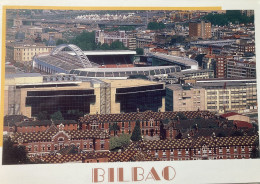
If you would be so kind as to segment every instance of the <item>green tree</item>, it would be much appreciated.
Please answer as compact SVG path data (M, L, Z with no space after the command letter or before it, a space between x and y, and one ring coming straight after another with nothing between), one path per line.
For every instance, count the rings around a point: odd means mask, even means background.
M49 118L48 119L48 115L47 111L43 111L39 113L36 118L38 119L36 120L48 120Z
M144 53L144 49L142 48L136 48L136 51L137 55L143 55Z
M162 119L160 122L160 139L162 140L166 139L166 129L164 127L164 122Z
M56 44L57 46L62 44L66 44L67 42L67 41L62 39L58 39L56 42Z
M125 47L123 43L119 41L114 41L116 42L112 42L110 46L110 50L125 50L128 48L126 47Z
M152 30L160 30L165 29L166 26L161 22L157 23L158 22L149 22L147 26L147 29Z
M110 150L119 149L126 148L130 143L130 139L131 135L129 134L122 134L118 137L111 137L110 140Z
M69 110L67 111L67 115L66 120L67 118L73 120L78 120L79 118L84 116L84 113L80 111L77 109L75 110Z
M3 158L2 162L4 165L19 164L27 164L31 163L31 162L27 156L27 154L26 150L24 146L16 146L15 147L14 142L13 143L9 137L8 139L4 141L3 146Z
M250 23L254 23L254 16L248 17L240 12L239 10L227 10L225 14L213 14L211 13L203 17L204 20L206 20L210 21L213 25L217 25L221 26L228 25L229 22L236 23L234 24L241 23L246 23L244 24Z
M102 50L110 50L110 46L106 43L105 43L101 45L100 48Z
M142 139L141 135L140 122L138 119L135 124L135 125L131 138L132 141L138 141Z
M82 33L78 35L72 40L71 39L71 43L76 45L82 49L83 50L94 50L96 49L95 36L95 32L89 32L83 31Z
M60 111L56 111L58 112L53 113L50 117L52 120L64 120L62 113Z
M109 126L109 130L114 132L114 136L115 136L117 131L121 129L120 128L115 121L113 124Z
M183 113L179 112L178 112L175 117L174 120L186 120L187 118Z

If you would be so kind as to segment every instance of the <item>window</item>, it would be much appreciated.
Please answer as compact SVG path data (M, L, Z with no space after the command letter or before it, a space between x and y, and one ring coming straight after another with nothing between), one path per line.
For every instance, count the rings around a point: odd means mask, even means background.
M64 138L63 137L59 137L58 140L59 141L64 141Z

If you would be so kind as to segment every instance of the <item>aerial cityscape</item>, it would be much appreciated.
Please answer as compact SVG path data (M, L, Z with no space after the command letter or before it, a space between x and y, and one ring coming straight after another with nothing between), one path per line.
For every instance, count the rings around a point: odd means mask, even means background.
M238 159L248 159L259 158L259 139L257 93L254 10L189 11L165 10L108 10L51 10L29 9L6 9L5 60L4 109L4 127L3 164L93 163L117 162L166 161Z

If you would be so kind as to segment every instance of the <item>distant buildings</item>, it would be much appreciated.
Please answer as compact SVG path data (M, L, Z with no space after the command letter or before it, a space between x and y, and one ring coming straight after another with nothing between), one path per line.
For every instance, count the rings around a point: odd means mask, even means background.
M211 23L209 22L203 21L199 21L197 22L190 22L189 25L189 37L194 38L199 38L206 39L211 38Z
M98 45L99 42L101 45L105 43L109 45L111 45L111 43L118 41L122 42L124 46L129 48L131 50L135 50L136 48L136 39L133 33L131 33L127 34L126 31L112 31L110 32L102 30L99 30L95 32L95 41Z

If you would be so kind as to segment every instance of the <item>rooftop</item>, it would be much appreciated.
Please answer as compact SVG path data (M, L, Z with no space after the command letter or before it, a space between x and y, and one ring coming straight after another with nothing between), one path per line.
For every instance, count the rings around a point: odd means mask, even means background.
M163 83L154 82L146 80L138 79L128 79L127 81L125 80L107 80L103 79L102 81L107 82L105 83L110 83L111 85L111 87L117 88L134 87L141 86L152 85L156 85L161 84Z

